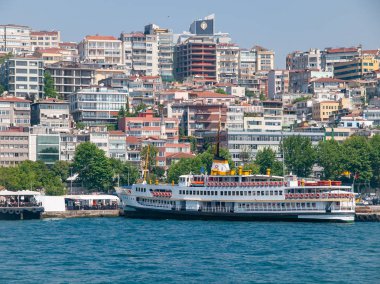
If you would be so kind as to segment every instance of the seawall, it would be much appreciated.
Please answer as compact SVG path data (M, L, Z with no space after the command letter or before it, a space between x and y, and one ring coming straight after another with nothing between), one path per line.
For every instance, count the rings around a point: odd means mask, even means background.
M355 220L358 221L364 221L368 222L369 221L376 222L380 222L380 206L357 206L356 209L356 215Z
M42 218L82 218L87 217L85 218L92 217L118 217L119 215L119 209L116 209L112 210L79 210L57 211L53 211L45 212L42 214Z

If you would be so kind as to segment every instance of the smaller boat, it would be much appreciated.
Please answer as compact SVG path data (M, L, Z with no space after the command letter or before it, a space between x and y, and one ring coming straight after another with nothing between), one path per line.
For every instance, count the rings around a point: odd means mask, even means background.
M41 219L42 213L44 212L44 208L42 207L41 203L36 200L36 196L42 195L38 192L26 190L20 191L14 191L2 190L0 193L0 220L14 220L37 219Z

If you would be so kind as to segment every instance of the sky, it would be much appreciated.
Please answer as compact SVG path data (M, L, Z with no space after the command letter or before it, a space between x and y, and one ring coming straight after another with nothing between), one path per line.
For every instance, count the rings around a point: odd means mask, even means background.
M227 0L196 0L186 1L176 0L59 0L0 0L0 24L19 24L29 26L36 30L60 30L62 41L80 41L84 36L97 34L119 36L121 32L142 31L146 24L154 23L164 28L172 29L174 33L180 33L188 30L191 23L195 20L214 13L216 18L215 23L216 31L229 32L233 41L243 48L249 48L255 45L259 45L274 50L276 55L275 64L276 68L285 68L285 55L295 50L306 50L310 48L341 47L356 46L360 44L366 49L380 49L380 0L320 0L316 1L300 0Z

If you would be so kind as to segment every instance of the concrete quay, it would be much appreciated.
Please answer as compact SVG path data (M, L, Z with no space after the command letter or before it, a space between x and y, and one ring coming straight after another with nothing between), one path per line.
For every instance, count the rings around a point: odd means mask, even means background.
M100 217L119 217L119 209L113 209L111 210L75 210L59 211L55 211L43 212L42 214L42 218L79 218Z
M356 209L356 214L355 221L370 222L380 222L380 206L357 206Z

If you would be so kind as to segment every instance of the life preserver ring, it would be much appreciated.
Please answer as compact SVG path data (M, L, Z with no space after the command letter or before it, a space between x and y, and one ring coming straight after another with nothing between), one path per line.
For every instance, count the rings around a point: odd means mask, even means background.
M309 194L307 192L305 195L305 198L309 198Z
M20 210L15 210L15 214L19 215L21 212Z
M330 193L328 195L329 198L332 198L333 195Z
M6 212L7 214L7 210L6 209L2 209L2 211L1 212L5 214Z
M334 194L334 198L338 198L339 197L338 194Z
M322 194L321 196L322 198L326 198L326 194ZM318 199L319 197L319 192L317 195Z
M345 197L348 198L349 198L350 195L349 194L345 194Z
M8 212L9 214L13 214L14 212L14 210L13 209L9 209Z
M300 198L304 198L304 195L302 194L300 194Z

